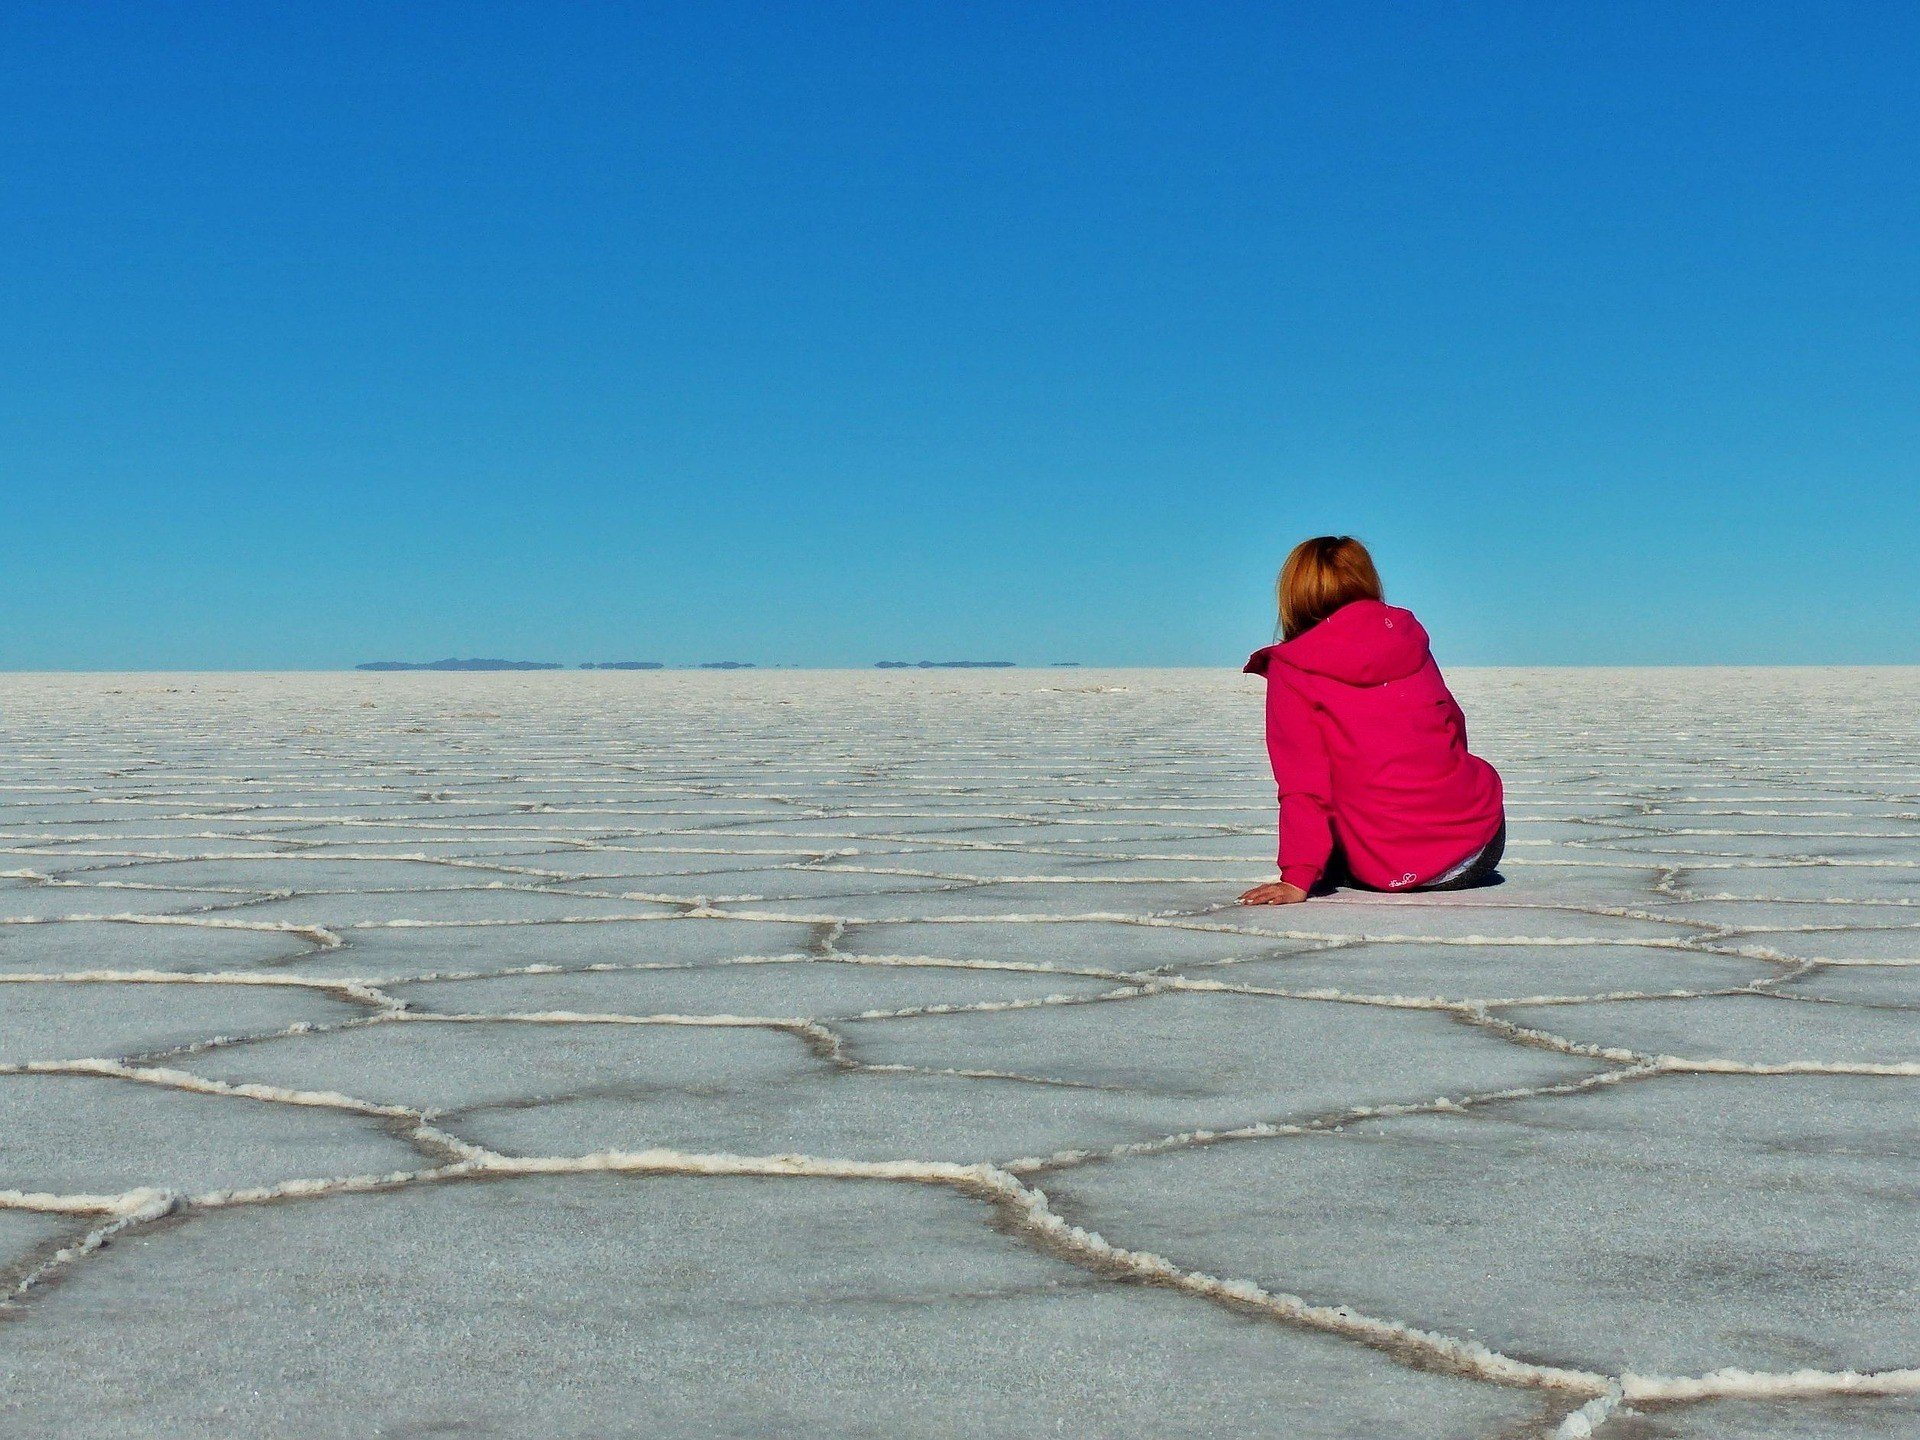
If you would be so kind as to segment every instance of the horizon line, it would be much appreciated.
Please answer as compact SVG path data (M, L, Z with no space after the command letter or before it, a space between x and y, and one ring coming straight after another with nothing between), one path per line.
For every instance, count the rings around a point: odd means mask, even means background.
M641 668L600 665L547 665L507 668L430 668L423 666L371 669L360 666L221 667L185 668L111 667L33 668L0 666L0 675L51 676L352 675L389 678L399 675L464 676L726 674L795 672L890 673L931 670L1023 670L1240 671L1239 662L1164 664L1064 662L1017 662L959 665L912 662L849 664L759 663L719 664L692 662ZM1767 660L1743 661L1614 661L1448 662L1447 672L1478 670L1789 669L1920 669L1920 659L1911 660L1813 661Z

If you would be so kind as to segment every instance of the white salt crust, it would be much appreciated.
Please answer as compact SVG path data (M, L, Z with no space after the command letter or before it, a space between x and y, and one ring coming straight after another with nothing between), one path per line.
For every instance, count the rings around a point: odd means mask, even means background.
M1909 736L1920 680L1913 670L1780 672L1471 672L1459 678L1477 741L1508 779L1511 839L1504 886L1440 896L1340 896L1281 911L1235 908L1234 894L1270 873L1271 784L1261 772L1257 690L1237 677L1185 672L969 675L585 676L9 677L0 766L0 982L85 1007L89 994L205 996L206 1032L158 1050L0 1061L0 1105L12 1076L66 1075L240 1104L334 1111L413 1146L418 1167L227 1186L0 1192L0 1208L74 1217L85 1232L17 1272L5 1307L24 1325L49 1284L82 1283L122 1234L215 1211L510 1176L752 1176L798 1183L860 1180L946 1187L1030 1246L1105 1283L1147 1281L1206 1304L1363 1345L1396 1362L1565 1400L1558 1440L1595 1436L1634 1407L1920 1394L1920 1368L1719 1368L1681 1375L1523 1360L1473 1338L1175 1263L1150 1234L1109 1239L1054 1212L1047 1177L1218 1144L1280 1144L1317 1134L1714 1075L1855 1077L1895 1086L1920 1075L1898 1029L1920 1005L1920 950L1920 763ZM766 1031L824 1073L1121 1090L1150 1081L1102 1079L1102 1055L1125 1056L1131 1016L1181 995L1224 1005L1326 1006L1370 1015L1389 1056L1416 1014L1458 1026L1462 1047L1520 1047L1566 1068L1543 1081L1169 1130L1139 1139L962 1162L650 1147L513 1156L474 1142L432 1106L218 1075L224 1055L271 1067L290 1044L336 1032L517 1034ZM116 964L116 938L155 926L262 937L204 964ZM227 1031L220 999L264 990L333 1003L340 1017ZM643 1011L587 1003L617 993L810 995L804 1014L714 1005ZM961 1064L915 1064L868 1056L879 1027L945 1026ZM1552 956L1622 954L1633 988L1515 982L1569 974ZM1466 994L1460 959L1497 954L1502 989ZM9 941L43 925L86 937L85 946L32 951ZM1883 984L1822 986L1823 977L1870 967ZM1085 1020L1046 1064L1047 1026ZM1337 984L1344 955L1373 978L1372 988ZM1748 719L1756 686L1771 694L1764 727ZM407 935L435 936L410 971ZM1315 982L1286 983L1303 956Z

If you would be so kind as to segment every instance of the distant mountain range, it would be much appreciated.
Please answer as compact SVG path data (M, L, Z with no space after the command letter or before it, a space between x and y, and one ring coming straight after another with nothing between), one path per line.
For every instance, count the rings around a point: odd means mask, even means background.
M354 668L361 671L540 671L565 669L561 663L483 658L461 659L449 658L428 662L394 661L366 662ZM578 668L613 670L656 670L665 668L664 662L646 661L620 661L616 662L581 662Z
M565 667L556 662L539 662L484 658L462 659L449 658L430 662L385 661L361 663L354 668L363 671L525 671L558 670Z
M885 661L877 662L875 668L892 669L901 668L1015 668L1015 662L1000 660L985 661L971 660L960 660L938 661L923 660L918 662L894 661Z
M393 661L364 662L353 667L360 671L547 671L567 668L561 663L491 658L448 658L429 662ZM893 661L878 661L875 667L883 669L918 668L1016 668L1016 662L1001 660ZM577 668L630 671L666 669L665 663L654 661L617 661L613 662L580 662ZM714 670L758 669L756 662L729 661L703 662L694 668ZM1055 662L1056 667L1076 666L1078 662Z

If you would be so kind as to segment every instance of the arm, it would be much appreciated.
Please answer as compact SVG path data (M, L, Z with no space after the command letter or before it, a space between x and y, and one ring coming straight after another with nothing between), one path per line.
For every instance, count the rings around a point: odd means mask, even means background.
M1331 815L1332 805L1330 764L1320 727L1309 704L1281 678L1269 678L1267 705L1267 744L1279 794L1278 863L1283 882L1306 892L1321 877L1332 847Z
M1456 728L1463 749L1469 748L1467 727L1465 715L1448 689L1445 693L1447 707Z

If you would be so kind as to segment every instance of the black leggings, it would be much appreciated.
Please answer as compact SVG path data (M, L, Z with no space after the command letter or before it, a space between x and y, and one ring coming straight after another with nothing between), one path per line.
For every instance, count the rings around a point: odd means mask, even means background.
M1407 887L1390 893L1409 893L1459 890L1479 887L1491 883L1504 852L1505 826L1504 817L1494 835L1462 873L1447 881ZM1321 886L1328 888L1348 888L1377 891L1382 888L1364 884L1353 877L1343 851L1336 841L1322 877Z

